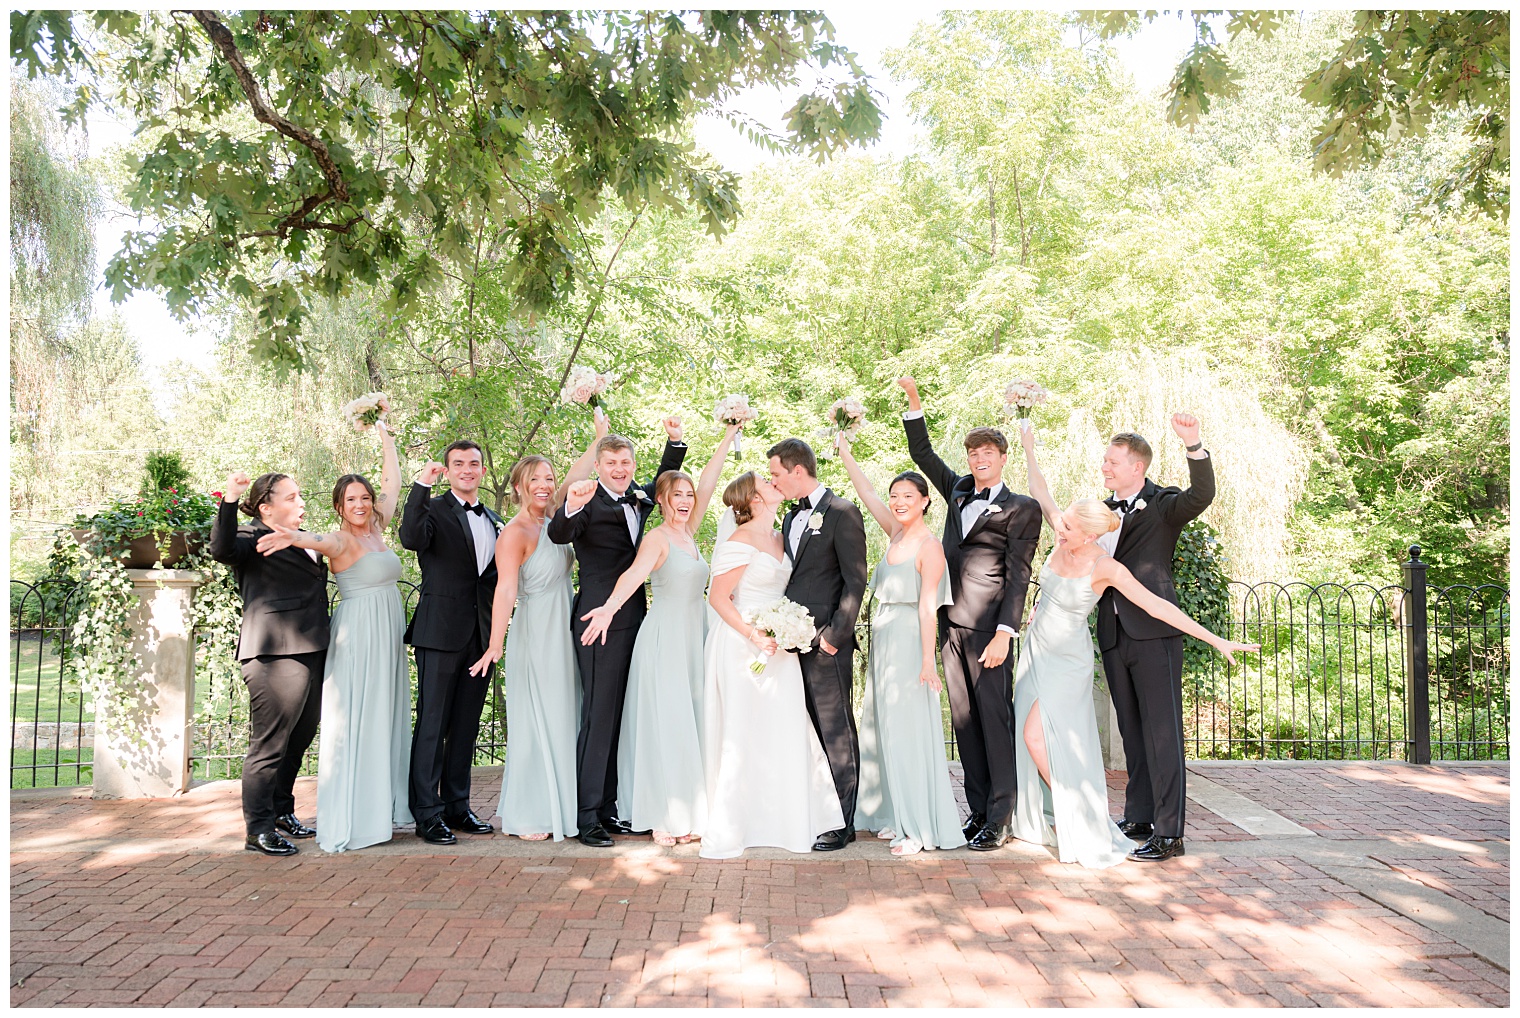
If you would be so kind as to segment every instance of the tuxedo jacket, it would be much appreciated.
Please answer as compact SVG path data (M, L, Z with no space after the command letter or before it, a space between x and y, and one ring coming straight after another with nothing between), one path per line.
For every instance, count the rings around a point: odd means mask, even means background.
M1144 587L1173 604L1178 604L1172 570L1178 536L1187 523L1199 516L1212 503L1216 489L1211 457L1188 460L1191 486L1185 490L1174 486L1160 487L1147 477L1136 499L1147 504L1125 516L1113 557L1130 571ZM1131 639L1146 640L1179 635L1179 630L1150 616L1110 586L1101 597L1098 606L1097 631L1100 650L1109 650L1115 645L1120 627ZM1114 508L1119 503L1110 497L1105 503Z
M260 522L239 526L237 504L221 501L211 530L210 553L215 560L231 565L244 603L236 656L240 662L267 655L296 655L328 650L329 622L327 595L327 566L320 556L314 559L306 550L290 546L265 557L255 548L260 537L273 531Z
M572 617L572 630L578 634L587 626L579 616L607 602L619 578L631 565L642 542L644 527L655 507L653 480L645 484L631 484L627 492L636 497L637 533L631 537L622 504L614 500L600 483L590 501L572 516L567 516L565 503L560 505L548 524L547 535L554 544L572 544L578 564L578 585ZM615 614L608 629L616 630L638 627L646 612L646 600L642 586ZM687 445L667 442L656 475L680 468L687 450Z
M960 475L946 464L934 450L923 417L904 420L911 458L948 503L943 542L951 584L953 603L940 609L942 620L961 628L994 633L1001 624L1019 630L1032 573L1032 560L1042 524L1042 514L1036 499L1012 492L1007 484L964 534L961 520L962 498L975 493L977 483L971 474Z
M417 553L421 574L420 597L403 639L414 647L444 651L463 651L478 627L482 644L489 638L492 606L497 580L493 541L490 560L484 572L478 572L474 533L468 521L469 512L450 490L431 498L431 487L415 482L409 487L398 531L401 546ZM484 513L496 534L502 526L502 519L487 506Z
M817 633L839 651L855 647L854 626L863 602L867 581L867 549L862 514L853 502L825 488L825 494L813 508L808 526L803 529L794 553L789 538L792 522L799 511L795 508L786 513L782 523L783 542L793 567L785 597L808 609L815 622Z

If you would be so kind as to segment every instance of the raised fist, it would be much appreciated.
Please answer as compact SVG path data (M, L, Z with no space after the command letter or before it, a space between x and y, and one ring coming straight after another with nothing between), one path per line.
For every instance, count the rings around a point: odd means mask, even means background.
M911 376L904 376L897 379L897 383L909 396L917 394L917 384L915 379Z
M588 503L597 489L598 483L595 479L586 479L575 482L567 489L567 512L577 511Z
M1176 412L1172 417L1171 423L1174 431L1183 441L1185 445L1194 445L1200 441L1200 424L1198 418L1191 414L1183 412Z
M224 484L223 491L223 501L236 504L253 481L245 471L235 471L229 475Z
M417 475L417 482L430 487L436 484L446 471L445 465L436 461L430 461L421 468Z
M681 420L679 415L671 415L666 417L662 420L662 424L667 434L669 441L677 443L682 441L683 431Z

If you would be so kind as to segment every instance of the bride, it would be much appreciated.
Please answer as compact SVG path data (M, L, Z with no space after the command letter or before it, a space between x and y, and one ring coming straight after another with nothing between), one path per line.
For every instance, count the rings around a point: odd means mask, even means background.
M783 598L791 572L775 522L782 494L768 482L747 471L727 486L722 497L738 526L714 548L709 603L723 624L711 626L705 644L705 709L703 746L709 814L700 856L719 859L737 857L748 847L777 847L800 853L810 852L818 835L843 827L843 818L828 761L807 713L800 667L795 653L778 649L775 640L758 632L742 615ZM766 662L758 675L749 666L759 658Z

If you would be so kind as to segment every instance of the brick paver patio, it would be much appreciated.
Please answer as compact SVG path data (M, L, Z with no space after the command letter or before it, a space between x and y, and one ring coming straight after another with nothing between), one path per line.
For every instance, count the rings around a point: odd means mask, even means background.
M387 845L331 858L306 843L295 859L269 859L242 851L236 783L222 781L172 801L94 802L85 790L12 793L11 1001L13 1005L898 1005L1507 1006L1509 973L1443 933L1380 904L1308 862L1200 808L1190 808L1189 856L1164 864L1092 872L1060 864L1041 848L1017 845L984 855L959 851L895 859L874 839L827 858L766 851L725 863L699 860L690 846L664 851L645 839L626 839L610 851L492 837L462 838L458 848L441 851L405 833ZM1507 770L1333 766L1299 767L1207 768L1208 778L1239 790L1329 787L1424 810L1421 824L1467 825L1468 854L1442 852L1408 830L1381 829L1360 863L1399 880L1395 868L1507 921ZM1333 835L1319 846L1349 853L1371 843ZM312 814L314 781L297 786L304 817ZM1322 812L1294 812L1282 810L1303 824L1336 819ZM1359 809L1356 831L1384 818ZM477 789L494 786L493 771L481 771Z

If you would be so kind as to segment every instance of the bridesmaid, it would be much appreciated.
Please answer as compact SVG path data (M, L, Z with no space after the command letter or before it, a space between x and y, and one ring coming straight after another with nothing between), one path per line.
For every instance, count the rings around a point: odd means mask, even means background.
M860 826L892 841L892 855L911 855L925 848L953 849L966 845L949 778L939 694L941 686L935 659L937 609L952 602L942 543L929 531L924 518L931 504L927 481L915 471L902 472L889 484L889 506L883 503L851 453L847 437L835 439L839 457L863 502L890 539L887 552L874 571L871 583L878 604L872 619L868 672L861 717Z
M322 735L318 753L317 812L320 821L315 843L324 851L337 853L390 841L393 825L412 824L407 795L411 700L407 660L402 638L406 619L396 584L403 571L399 557L387 547L383 534L394 513L401 476L394 441L383 420L376 423L382 446L382 474L379 494L364 476L349 473L336 481L331 502L341 521L337 532L312 534L270 523L272 532L261 537L256 548L266 556L291 545L325 554L342 598L333 613L321 700Z
M730 425L697 483L685 471L665 471L655 481L655 496L663 522L644 537L634 562L620 577L607 603L581 617L589 623L581 639L586 646L602 638L618 609L641 588L647 578L652 579L653 597L634 644L618 748L619 815L629 819L635 831L652 830L655 842L666 847L700 838L707 822L706 786L700 737L703 714L705 596L709 570L694 542L738 427Z
M530 842L577 835L576 758L579 689L570 624L572 547L552 544L543 531L571 483L591 475L596 442L609 432L608 420L599 408L595 411L595 438L558 487L552 464L544 456L526 455L515 464L510 475L511 501L521 508L498 534L495 550L498 579L491 613L492 629L485 653L469 670L472 675L481 675L496 661L501 660L509 738L497 811L503 835L515 835Z

